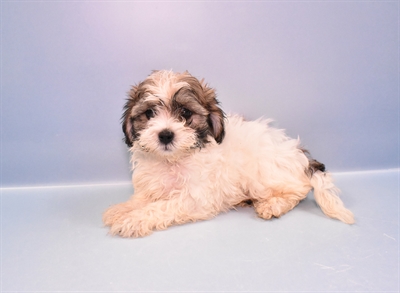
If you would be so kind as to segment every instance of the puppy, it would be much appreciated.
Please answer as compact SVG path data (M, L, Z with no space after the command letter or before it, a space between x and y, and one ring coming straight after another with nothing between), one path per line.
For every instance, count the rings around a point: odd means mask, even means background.
M326 172L324 165L311 158L306 150L299 147L299 141L286 136L284 131L268 126L269 120L246 121L241 117L234 115L226 118L217 101L215 91L202 80L200 81L188 73L176 73L169 71L154 71L149 77L131 89L124 111L122 124L126 142L132 155L134 195L126 202L112 206L103 215L104 224L110 227L111 234L127 237L142 237L150 234L155 230L162 230L172 225L209 219L238 205L253 205L258 216L264 219L278 218L295 207L313 188L316 201L326 215L349 224L354 223L353 214L345 208L332 181L330 174Z

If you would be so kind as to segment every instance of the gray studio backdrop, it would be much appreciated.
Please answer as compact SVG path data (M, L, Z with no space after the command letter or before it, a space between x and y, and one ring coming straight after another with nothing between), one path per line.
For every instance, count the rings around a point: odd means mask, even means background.
M2 41L1 90L1 187L119 182L130 180L129 156L122 140L120 118L127 91L134 84L142 80L154 69L187 70L216 88L222 105L227 112L239 112L250 120L262 116L275 119L275 126L283 128L293 137L300 136L303 145L332 172L395 168L399 167L399 68L398 1L289 1L229 2L211 1L137 2L131 1L115 2L75 1L29 2L1 1Z

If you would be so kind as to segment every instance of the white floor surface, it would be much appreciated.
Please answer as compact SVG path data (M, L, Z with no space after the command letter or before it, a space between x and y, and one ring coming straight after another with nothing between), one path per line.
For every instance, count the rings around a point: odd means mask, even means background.
M343 202L355 213L356 224L350 226L326 217L315 204L312 194L291 212L281 218L268 221L257 218L252 208L243 208L220 215L212 220L172 227L140 239L125 239L108 235L108 229L102 226L101 214L108 206L128 199L133 189L129 184L67 187L1 189L1 292L19 291L52 292L111 292L115 291L136 292L269 292L273 291L308 292L358 291L369 292L399 292L399 170L388 171L333 174L337 184L342 191Z

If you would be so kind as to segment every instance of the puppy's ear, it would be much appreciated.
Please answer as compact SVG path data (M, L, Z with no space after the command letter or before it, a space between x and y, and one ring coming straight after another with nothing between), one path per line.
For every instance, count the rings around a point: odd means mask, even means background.
M186 71L184 81L188 83L196 94L201 104L208 110L209 114L207 120L211 135L213 136L217 143L221 143L225 135L225 129L224 124L225 114L219 106L219 101L217 100L215 90L207 85L203 79L199 81L199 80L192 76Z
M215 90L207 85L203 80L205 79L199 80L186 71L179 76L179 80L187 83L188 84L200 103L209 113L207 120L208 125L210 133L213 136L217 143L221 143L223 139L225 134L225 130L224 125L225 114L219 106L219 101L217 100Z
M222 142L225 135L225 128L224 124L225 114L219 106L219 101L217 100L215 90L209 87L202 81L204 92L205 97L207 102L206 107L210 113L208 119L208 123L211 130L211 133L218 144Z
M122 129L125 136L125 143L126 143L128 147L132 147L134 141L136 137L136 133L134 129L133 124L132 109L136 103L137 103L140 98L140 91L138 90L138 86L133 86L131 90L130 90L128 94L128 98L124 106L124 110L122 118L121 117L122 123Z

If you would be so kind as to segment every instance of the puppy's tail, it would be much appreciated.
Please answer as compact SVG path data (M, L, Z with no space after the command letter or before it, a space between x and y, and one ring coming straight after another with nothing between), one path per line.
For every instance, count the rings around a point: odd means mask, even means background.
M330 217L337 219L345 223L350 224L354 224L354 217L352 212L344 207L344 205L338 195L340 191L333 183L333 181L329 173L318 170L311 175L310 183L314 189L314 197L317 203L325 214Z

